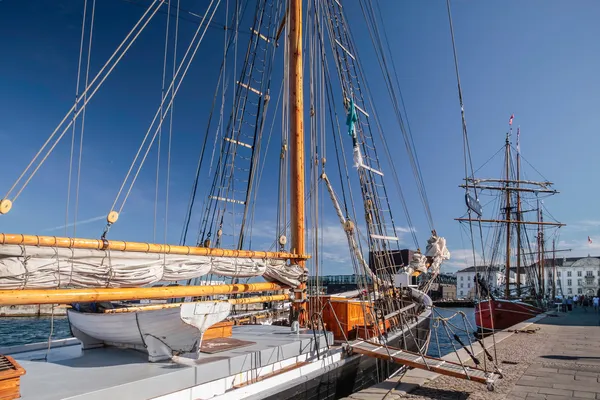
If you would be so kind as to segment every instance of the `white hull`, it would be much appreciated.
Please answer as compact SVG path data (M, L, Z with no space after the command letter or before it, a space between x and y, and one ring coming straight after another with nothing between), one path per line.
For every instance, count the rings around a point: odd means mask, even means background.
M212 325L228 316L230 308L230 303L214 302L208 304L196 303L188 303L176 308L119 313L84 313L72 310L67 313L73 333L83 344L83 350L108 345L135 349L148 352L149 356L149 361L153 362L169 359L175 355L196 351L201 341L203 333ZM203 305L203 310L195 310L199 305ZM201 321L190 321L190 315L194 318ZM210 307L209 311L206 306Z

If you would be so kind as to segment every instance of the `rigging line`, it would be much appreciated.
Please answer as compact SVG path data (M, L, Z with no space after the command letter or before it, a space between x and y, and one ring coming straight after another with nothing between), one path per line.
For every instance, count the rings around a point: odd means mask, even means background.
M188 9L180 9L181 12L189 15L187 16L180 15L177 19L196 24L197 26L198 21L202 16ZM220 30L233 31L235 29L230 28L223 24L215 21L212 21L209 26L211 28L215 28ZM138 2L134 0L121 0L122 2L131 4L132 5L140 7L145 7L145 5ZM239 33L249 35L253 34L250 32L243 31ZM176 8L173 6L169 2L166 7L172 8ZM164 14L168 13L165 11L159 11L159 13Z
M275 46L266 45L263 50L262 73L258 67L259 74L264 92L266 93L259 102L257 116L257 125L254 131L254 144L250 162L250 168L246 190L246 202L240 228L241 239L238 247L242 249L242 239L249 235L249 245L251 242L253 223L249 224L249 231L246 235L246 229L247 213L250 212L250 221L254 221L254 215L258 190L260 183L260 176L256 174L260 159L260 152L264 151L265 159L268 152L268 147L263 151L261 147L264 128L270 102L266 95L270 96L271 83L272 79L272 71L275 59ZM276 22L280 19L281 7L274 10L276 4L272 2L270 10L269 18L267 22L267 31L274 31L278 26L272 23L274 18ZM266 84L262 83L267 76ZM252 201L252 193L255 199Z
M175 97L187 73L207 30L206 26L189 59L180 79L167 106L167 111L171 108ZM122 210L130 194L132 189L156 136L157 132L156 130L152 139L133 178L129 188L125 195L118 212L121 213ZM190 44L175 75L176 77L178 75L189 52L196 38L202 27L202 23L199 27ZM128 178L135 162L141 151L141 147L140 147L130 169L113 204L113 210ZM147 138L160 110L157 110L157 112L141 146L142 146ZM209 20L212 19L219 5L221 0L216 0L217 2L211 15ZM215 0L211 0L205 16L207 16ZM175 82L174 79L168 89L170 91ZM159 127L163 124L163 118L159 122ZM166 98L166 96L161 103L163 105Z
M153 242L156 242L157 216L158 208L158 202L160 182L160 158L162 146L161 147L162 131L162 125L158 131L157 155L156 176L156 181L154 205L153 237ZM171 8L169 5L167 13L167 17L165 35L162 78L161 91L161 99L165 98L165 90L166 78L169 38ZM164 118L164 111L162 102L161 101L160 112L161 119Z
M392 67L394 74L402 108L406 121L408 133L413 150L414 155L417 168L423 189L423 193L425 201L429 209L429 202L427 194L425 190L426 187L423 179L419 160L418 155L416 151L416 147L414 143L414 139L412 133L404 99L400 86L399 82L400 82L397 71L394 57L390 46L386 28L383 24L383 29L385 40L387 44L389 54L391 59ZM380 18L383 23L383 16L381 12L381 8L379 5L379 0L376 3L376 8L379 12Z
M249 168L249 177L247 189L251 182L253 167L257 160L254 156L257 146L257 133L263 125L259 116L261 112L261 104L256 104L249 100L249 90L248 86L237 85L234 100L234 107L231 113L227 127L227 132L231 132L232 138L239 141L242 136L244 122L254 128L254 138L252 148L253 153L251 157L252 163ZM215 177L212 192L218 187L220 197L229 198L230 191L235 194L234 182L235 164L237 153L237 146L228 143L224 159L222 151L219 160L219 170ZM257 71L264 76L266 69L264 67L267 60L266 56L261 59L257 59L257 47L262 41L256 34L250 42L246 54L244 64L239 82L245 82L247 77L248 84L259 81L253 78L253 72ZM228 204L218 207L216 200L214 204L210 231L217 218L220 227L223 223ZM254 20L254 31L260 30L266 13L266 6L262 3L257 3L256 14ZM258 106L257 114L249 113L256 118L254 125L243 121L248 104ZM231 210L232 224L235 225L235 210ZM263 69L255 68L255 64L263 62ZM246 216L248 208L246 200L244 210ZM261 49L262 53L266 53L267 49ZM245 193L248 197L248 189Z
M226 65L227 55L232 44L234 44L234 60L236 59L237 51L237 35L232 35L228 42L224 41L225 50L221 67L220 79L223 79L222 84L222 91L219 121L216 131L213 148L209 164L208 176L211 176L212 172L214 158L217 147L222 153L223 141L220 141L218 147L217 141L219 137L224 137L224 118L225 96L228 86L226 82ZM209 205L207 205L204 211L203 216L200 221L198 230L197 243L200 243L200 236L206 236L206 225L208 221L211 205L214 201L209 199ZM242 9L240 9L238 0L235 1L235 11L232 16L231 24L236 23L236 32L238 27L238 22L245 13L248 4L247 0L244 4ZM198 178L200 173L201 161L198 166L197 175L194 192L194 198L196 193ZM217 172L213 177L213 181L210 192L212 192L217 182ZM217 84L214 102L218 93L219 82ZM204 147L206 144L206 137L203 145L202 158L204 157ZM211 121L213 109L211 107L211 115L209 121ZM207 127L206 136L209 132L209 127ZM234 72L236 63L234 61ZM224 36L227 37L227 31ZM233 77L235 78L235 71Z
M383 48L377 22L372 7L361 2L361 7L369 28L370 37L378 56L378 61L386 82L386 86L393 104L397 121L403 135L407 152L415 178L420 197L423 204L430 228L434 229L433 219L427 198L425 187L414 146L414 141L410 132L405 128L404 119L400 113L399 102L395 91L394 83L401 95L398 78L393 57L390 50L392 69L396 78L395 83L391 78L386 55ZM387 41L387 36L383 19L380 20L383 27L384 34ZM388 50L390 49L388 40ZM369 15L369 8L371 15Z
M97 74L89 85L87 86L73 105L68 111L55 129L44 143L28 165L8 191L4 198L8 197L28 171L68 118L74 112L73 118L77 117L85 108L87 104L99 89L107 78L137 39L141 33L152 19L165 0L155 0L148 9L142 16L128 34ZM20 194L64 135L73 123L73 119L63 130L59 136L43 158L17 193L13 198L13 202L17 199ZM117 57L116 61L112 65L89 96L88 99L87 94L90 89L103 73L115 57ZM121 55L117 56L118 53L134 33L140 24L142 24L140 29L126 46ZM77 111L74 111L80 102L82 96L85 96L82 108ZM159 3L155 10L146 18L153 8L158 3ZM146 20L142 25L145 18Z
M474 174L476 174L478 172L496 157L500 152L504 152L505 150L505 145L502 145L496 153L495 153L485 162L477 169L474 171L473 172L473 179L475 179Z
M164 238L164 242L167 243L168 225L169 199L170 180L171 170L171 155L172 143L173 121L174 105L172 105L170 113L167 158L167 168L165 202L165 217ZM175 78L175 71L177 63L177 53L179 34L179 22L180 4L180 0L177 0L177 8L174 43L173 50L173 56L172 79L173 81ZM172 87L171 97L174 98L174 92ZM166 258L166 252L165 254L165 260Z
M76 179L76 187L75 210L73 226L73 236L77 235L76 234L79 206L80 185L82 160L83 144L87 108L84 109L81 120L81 127L79 147L78 163ZM93 36L95 20L96 0L93 0L92 5L92 10L87 55L85 85L87 87L89 83L89 76L90 72L92 48ZM87 100L87 92L84 96L84 100Z
M69 208L71 189L72 171L76 129L76 121L73 125L71 142L68 177L67 194L65 218L65 236L68 236L69 222ZM83 52L85 33L87 22L87 10L88 0L84 0L84 4L82 21L82 25L77 73L77 77L75 99L76 103L79 94L81 79L81 72L83 57Z
M349 64L347 69L350 79L356 80L359 74L364 79L365 75L360 63L352 63L355 75L351 74ZM339 33L342 34L346 34L345 39L348 40L349 45L348 47L354 50L356 47L353 43L352 33L345 30L346 23L342 12L339 17L344 25L341 29L345 29ZM379 129L379 133L384 143L384 150L389 153L386 140L382 133L383 132L379 118L373 106L372 108L376 123ZM403 203L404 207L403 210L411 227L412 225L411 218L405 201ZM386 188L383 187L385 197L387 200L390 218L392 219L392 225L394 224ZM366 87L367 97L372 105L373 103L373 97L367 84ZM382 227L384 223L382 219L383 215L376 215L378 227ZM403 197L399 183L399 181L396 176L397 189L399 190L401 199ZM417 247L418 247L418 241L414 232L410 232ZM377 190L373 188L368 189L373 193L373 195L379 196ZM362 100L362 94L360 89L360 85L357 81L358 88L357 92ZM380 168L379 160L375 151L376 162L379 168ZM396 172L392 162L391 167L393 173ZM368 125L367 125L370 133L372 128ZM348 60L345 56L346 64ZM371 138L373 136L371 132Z
M464 108L464 103L459 71L458 60L454 31L451 13L450 0L446 0L447 10L452 43L453 55L459 100L461 111L461 117L463 136L463 142L465 162L465 178L469 178L469 167L471 172L471 176L474 178L474 171L468 135L466 119ZM485 251L483 241L483 234L481 222L478 222L479 232L482 243L482 257L485 264ZM477 193L477 188L473 186L473 190L476 199L478 198ZM469 191L468 183L465 189L467 194ZM475 250L473 247L474 258L475 260ZM469 217L471 217L471 213L469 210Z

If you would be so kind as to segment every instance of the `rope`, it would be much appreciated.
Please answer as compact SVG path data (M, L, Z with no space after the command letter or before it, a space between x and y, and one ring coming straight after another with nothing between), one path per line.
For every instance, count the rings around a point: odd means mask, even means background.
M4 198L8 198L9 196L26 174L72 113L74 113L70 122L64 128L61 133L55 140L54 144L47 150L46 154L39 162L37 166L13 197L13 202L16 200L67 131L72 125L75 118L84 110L86 106L133 44L154 16L165 0L154 0L145 12L108 60L96 75L92 81L80 95L80 97L66 114L52 133L36 154L28 165L8 191ZM107 67L109 69L92 91L92 87L104 72ZM83 95L84 100L82 108L75 112L75 110ZM121 54L117 56L123 45L125 47ZM110 68L108 67L115 57L116 59ZM155 8L147 19L146 18L153 8ZM129 39L133 35L135 36L126 44ZM136 33L135 33L141 23L142 25ZM91 94L86 95L91 89Z
M76 122L74 120L73 125L70 152L68 178L67 193L65 219L65 236L68 236L69 222L69 215L72 174L75 139L76 127ZM75 97L75 101L77 101L79 94L81 79L81 70L83 58L83 47L84 43L88 1L85 0L82 19L82 28L80 42L80 46L78 64Z
M160 126L158 130L157 157L155 191L154 209L153 232L153 242L156 242L157 216L158 208L158 202L160 182L160 157L162 148L161 144L162 134L162 126ZM168 47L169 41L169 34L171 14L171 7L168 7L166 19L166 24L164 46L163 65L161 89L161 99L164 99L165 95L166 74L167 68ZM162 101L161 103L160 108L160 115L161 119L164 118Z
M168 226L170 182L171 168L171 152L172 144L173 122L174 104L171 108L169 122L169 134L168 138L167 161L166 187L165 192L165 214L164 237L165 244L167 242ZM176 20L173 56L172 79L174 82L175 78L175 71L177 63L177 53L179 33L180 0L177 0L177 7ZM175 94L173 88L171 90L171 97L174 98ZM166 263L166 255L164 259Z
M81 120L81 125L79 149L76 185L75 213L73 225L73 236L75 236L76 232L78 217L79 206L80 184L81 174L82 156L85 124L87 108L84 108ZM90 26L86 66L85 87L89 87L89 78L91 61L92 43L95 19L96 0L93 0L92 5L92 12ZM87 101L87 92L84 96L84 101Z
M203 27L206 19L215 1L211 0L209 5L200 25L196 31L176 72L174 77L178 77L181 70L183 67L183 72L174 90L171 90L175 84L175 79L172 80L166 92L171 92L170 100L166 108L167 113L171 109L176 95L187 73L207 30L208 26L207 24L196 44L195 42ZM160 113L161 108L164 104L168 96L164 96L158 109L147 131L141 144L112 205L111 210L114 210L117 203L126 184L145 143ZM158 130L162 125L164 118L160 118L159 124L146 150L134 175L127 191L118 209L118 213L121 213L150 150L157 134ZM213 18L219 5L222 0L216 0L217 2L209 18L209 22Z

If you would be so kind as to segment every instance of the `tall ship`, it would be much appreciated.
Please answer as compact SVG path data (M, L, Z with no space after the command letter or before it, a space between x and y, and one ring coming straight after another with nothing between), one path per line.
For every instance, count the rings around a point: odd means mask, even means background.
M520 127L516 131L516 146L513 146L513 115L511 115L504 145L496 152L496 156L503 157L501 178L483 178L469 175L461 186L465 191L467 214L458 219L472 238L473 248L473 265L480 265L475 267L474 282L476 299L475 318L478 333L482 334L505 329L542 313L549 303L553 305L557 288L545 286L546 273L553 273L552 262L555 252L554 243L558 229L565 225L553 219L544 204L544 199L558 193L553 187L553 183L544 178L530 163L525 162L532 174L523 171L520 144ZM490 212L486 216L480 199L484 199ZM495 156L485 163L494 165ZM486 164L477 170L486 169Z
M44 205L47 199L27 194L50 155L62 146L67 149L68 181L64 236L50 236L28 233L0 233L0 305L65 304L73 338L36 343L0 349L0 398L47 399L338 399L382 380L409 366L449 372L486 383L487 373L425 356L430 341L431 301L427 294L429 281L417 286L417 277L425 272L434 280L443 261L450 257L444 238L433 230L427 242L419 244L406 208L408 229L400 227L392 215L397 207L385 182L393 178L403 205L404 201L387 138L379 119L343 5L337 0L303 2L299 0L212 1L186 11L177 1L154 0L144 3L123 40L104 59L96 73L91 73L90 58L97 29L93 23L104 3L90 0L84 2L76 97L45 142L20 171L3 170L17 177L0 200L0 218L6 221L25 221L28 211L19 212L20 201ZM133 158L121 183L112 177L102 183L102 193L113 191L114 201L106 205L106 220L95 236L80 236L86 201L99 201L81 188L87 163L85 143L91 142L86 113L117 67L130 59L128 52L157 20L164 31L164 44L154 44L164 55L162 81L149 126L123 134L123 147L140 139L131 150ZM184 214L180 241L172 241L175 189L176 151L194 147L198 123L187 136L177 124L179 114L201 114L205 123L187 207L176 208ZM349 267L360 279L357 291L341 296L321 294L318 279L329 260L341 257L334 248L336 233L342 236ZM218 65L207 110L180 101L181 87L189 74L211 75L193 65L206 66L215 61ZM385 77L390 78L378 6L363 1L375 52ZM147 219L154 220L152 240L130 241L118 228L137 224L143 202L155 204ZM388 89L399 130L403 133L412 168L418 176L418 161L403 121L395 83L390 80ZM408 260L401 257L398 234L404 230L413 235L416 250ZM147 196L136 194L135 182L153 176L157 187ZM324 228L326 216L335 215L335 230ZM422 199L426 201L422 178L417 176ZM207 41L222 43L220 54ZM185 31L179 25L184 19L189 21Z

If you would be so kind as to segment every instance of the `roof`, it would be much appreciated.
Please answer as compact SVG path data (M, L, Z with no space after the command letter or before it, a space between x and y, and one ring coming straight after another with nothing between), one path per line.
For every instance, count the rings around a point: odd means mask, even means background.
M473 266L457 271L457 273L479 272L483 272L489 270L499 270L504 267L502 267L494 266L490 267L482 265L480 266Z
M548 258L544 260L544 266L551 267L554 263L554 265L559 267L563 266L565 262L572 263L585 258L595 258L600 259L600 256L589 256L585 257L566 257L560 258L558 257L553 260L552 258ZM457 271L458 274L462 272L466 273L473 272L483 272L489 269L494 270L492 271L504 270L504 266L494 266L490 267L483 265L478 266L473 266ZM534 262L536 263L529 265L529 267L537 266L538 262ZM517 267L511 267L511 271L516 272Z

